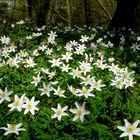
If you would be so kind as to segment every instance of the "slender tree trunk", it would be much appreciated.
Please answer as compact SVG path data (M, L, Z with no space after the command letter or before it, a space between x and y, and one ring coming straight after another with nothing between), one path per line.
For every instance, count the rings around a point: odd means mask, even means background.
M91 18L90 20L91 16L91 12L90 8L89 4L90 6L90 1L84 0L84 5L85 15L86 21L86 25L89 26L91 25Z
M49 9L50 1L51 0L42 0L41 3L40 7L37 13L37 26L39 27L43 27L41 26L46 25L46 15Z
M135 27L135 31L139 34L137 35L140 35L140 0L139 1L139 2L135 10L134 15L136 23Z
M32 18L32 7L33 1L31 0L27 0L28 6L28 10L30 21Z
M72 5L71 10L71 19L72 25L77 25L82 26L86 24L85 10L84 7L84 0L72 0L70 1L71 3L71 7Z
M114 27L118 28L121 27L134 28L135 22L134 16L134 12L137 6L139 0L117 0L117 7L114 15L110 23L110 27Z

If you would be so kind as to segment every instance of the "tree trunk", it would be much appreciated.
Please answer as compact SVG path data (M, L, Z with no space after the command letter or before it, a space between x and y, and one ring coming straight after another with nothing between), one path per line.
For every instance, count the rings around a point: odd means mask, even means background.
M85 4L83 0L72 0L70 1L71 9L70 7L71 17L71 24L73 25L77 25L81 26L86 25L86 24L85 9L83 8L85 8L84 5Z
M46 25L46 15L49 9L50 1L51 0L45 0L41 1L41 4L39 9L37 13L37 26L39 27L43 27L41 26Z
M134 12L137 6L139 0L117 0L117 7L114 15L110 23L110 27L112 28L113 27L120 28L118 27L123 27L132 28L133 29L136 23L134 16Z
M134 15L136 23L135 30L138 34L139 36L140 34L140 0L139 1L139 2L135 10Z
M92 21L91 20L91 12L90 5L90 1L84 0L84 8L85 12L86 24L88 26L90 26Z
M33 5L32 0L27 0L28 6L28 10L30 21L32 18L32 3Z

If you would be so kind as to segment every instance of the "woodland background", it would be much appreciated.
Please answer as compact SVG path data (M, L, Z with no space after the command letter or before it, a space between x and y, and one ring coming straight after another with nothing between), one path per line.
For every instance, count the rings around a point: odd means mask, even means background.
M123 26L132 28L138 32L140 31L140 0L87 0L0 0L0 21L3 21L5 19L10 19L11 22L23 19L25 19L31 23L32 23L40 27L44 25L51 26L56 25L56 23L62 23L69 26L77 25L81 26L85 25L89 26L118 27L123 27Z

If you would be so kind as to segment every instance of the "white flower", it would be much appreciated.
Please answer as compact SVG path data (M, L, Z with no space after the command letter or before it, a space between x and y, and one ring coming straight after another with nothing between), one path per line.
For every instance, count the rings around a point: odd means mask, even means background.
M48 33L49 37L53 38L57 37L56 32L50 31L52 32Z
M25 102L26 103L22 105L22 108L25 108L24 114L28 113L30 111L32 114L33 116L35 114L35 110L40 110L35 106L41 101L35 101L35 97L33 96L30 101L27 97Z
M84 74L85 76L86 74L86 73L91 71L92 68L90 63L86 62L82 61L84 62L79 62L80 66L79 66L81 70Z
M78 47L74 48L76 49L74 53L78 55L83 55L83 53L84 53L86 48L85 45L86 44L81 44L83 45L79 44Z
M134 87L134 85L136 82L135 83L134 78L130 78L132 79L125 80L125 89L129 87Z
M77 78L81 78L82 76L82 71L77 68L76 69L72 69L72 72L68 73L73 76L74 80L77 76Z
M0 104L5 100L10 102L11 100L9 96L10 95L14 92L10 91L8 91L7 88L7 86L3 92L0 88Z
M77 46L78 44L78 42L74 40L69 42L71 43L70 44L73 46Z
M123 79L117 76L116 76L114 80L110 80L113 82L109 85L114 86L119 89L122 89L123 88L125 83L124 83Z
M25 129L24 128L20 128L22 125L22 123L18 123L20 124L7 124L7 127L0 127L0 129L3 129L7 131L4 133L5 136L11 133L15 133L15 134L19 135L19 131L25 131Z
M39 56L39 53L37 49L36 49L32 52L33 54L31 55L35 56Z
M136 42L135 44L134 42L130 48L131 49L135 52L140 50L140 45Z
M31 36L35 37L38 37L42 35L42 33L38 33L40 32L36 33L32 33L34 34Z
M90 44L90 45L93 50L96 50L97 49L97 45L96 45L93 43Z
M96 41L98 44L102 42L102 40L104 39L100 38Z
M112 57L108 59L109 62L113 62L115 59Z
M72 56L72 53L70 52L66 52L66 54L61 56L63 57L61 59L66 61L68 64L69 60L70 60L74 59L70 56Z
M87 85L91 85L93 80L95 77L92 77L89 75L85 77L81 77L82 81L83 80L80 84L85 84L87 87Z
M16 45L12 44L11 45L9 48L9 52L15 52L17 47Z
M43 84L43 88L39 88L38 90L42 91L41 96L46 94L49 98L50 96L50 92L53 90L51 86L50 88L50 84L48 85L47 86L44 82Z
M27 64L23 66L27 67L33 67L37 64L35 63L34 62L34 61L32 57L29 57L29 58L25 60L25 64Z
M95 95L90 93L94 90L90 89L86 88L88 87L83 86L82 89L81 91L81 89L77 89L78 94L79 92L78 96L85 96L85 98L88 98L90 96L91 97L95 97Z
M57 118L58 118L59 122L61 120L62 116L68 116L68 114L64 112L67 110L68 106L65 106L63 109L59 103L58 102L57 109L54 108L50 108L56 113L52 116L51 117L52 119Z
M10 38L8 37L2 36L0 39L0 41L3 43L1 44L9 45L10 43Z
M35 86L37 86L39 82L40 82L42 77L41 78L40 73L38 73L37 77L33 76L34 81L30 82L33 84L35 84Z
M140 36L138 36L137 39L137 41L140 41Z
M98 56L99 57L103 59L104 55L104 52L102 50L101 52L97 52Z
M41 71L46 74L48 74L49 73L49 69L45 68L41 68Z
M101 84L102 80L95 81L95 79L93 78L90 84L91 84L91 89L96 89L97 91L101 91L101 87L105 87L107 85Z
M59 57L58 59L52 58L54 59L48 61L53 64L51 66L51 67L55 67L55 66L59 67L61 63L62 65L62 62L61 62Z
M109 48L113 48L113 42L112 44L109 40L107 45Z
M81 37L80 41L83 43L88 41L89 37L88 38L85 34L85 36L81 35Z
M128 68L126 66L125 70L124 68L122 72L117 74L118 75L123 79L125 80L130 79L131 74L135 73L133 72L135 71L129 72L128 73Z
M22 110L22 105L24 104L25 100L25 94L24 94L19 98L17 94L15 94L14 98L14 102L8 105L8 107L12 108L9 110L11 111L15 109L16 109L21 112Z
M11 24L11 27L14 28L16 26L13 24Z
M107 64L102 63L106 60L100 59L102 60L98 59L95 64L94 62L94 65L98 66L97 67L102 69L103 71L106 67L107 69Z
M56 32L50 31L52 32L48 33L49 37L48 38L48 43L55 44L55 39L57 35L56 36Z
M50 79L54 77L56 75L56 71L51 71L53 72L48 72L48 76Z
M32 36L29 36L25 37L26 39L31 40L32 38Z
M9 58L9 53L5 51L4 50L1 54L1 56L3 56L5 58Z
M29 53L24 49L25 50L20 50L20 52L18 53L20 57L25 57L29 56Z
M5 46L2 48L2 53L6 52L9 53L10 52L9 47Z
M114 63L112 63L111 66L108 66L110 72L111 71L115 74L116 74L118 69L118 65L114 65Z
M73 49L72 44L68 43L67 43L65 47L66 50L70 52L72 52Z
M118 126L118 129L122 130L120 131L125 131L119 136L122 137L128 136L129 138L129 140L133 140L133 135L140 136L140 128L137 128L139 123L140 123L140 120L135 121L133 124L130 124L127 119L124 119L125 123L125 124L124 128L123 126Z
M90 62L91 63L92 63L94 59L91 55L92 54L87 55L89 54L85 53L85 60Z
M45 52L46 55L51 55L53 51L53 49L51 48L47 48Z
M90 113L90 111L85 110L85 102L81 105L83 106L80 105L76 102L75 101L76 109L70 109L70 113L71 112L75 114L77 115L73 118L73 121L77 120L79 117L82 123L84 119L84 115L86 115Z
M23 20L18 21L20 22L16 22L17 25L21 25L25 23L25 21Z
M63 63L64 64L60 67L62 70L62 72L68 72L71 68L70 69L69 65L70 64L66 65Z
M57 96L62 97L66 98L65 94L64 96L65 90L61 90L59 86L58 87L57 89L53 89L54 91L54 95L59 95Z
M77 90L75 87L71 86L68 85L68 89L69 89L71 93L77 96L78 91Z
M38 49L42 51L45 51L46 50L48 46L43 44L44 45L39 46L39 48Z
M17 69L19 67L18 63L20 62L20 59L17 55L13 58L9 57L9 58L6 63L7 64L11 67L14 67L14 65Z
M50 83L51 85L55 85L59 83L58 81L51 81Z

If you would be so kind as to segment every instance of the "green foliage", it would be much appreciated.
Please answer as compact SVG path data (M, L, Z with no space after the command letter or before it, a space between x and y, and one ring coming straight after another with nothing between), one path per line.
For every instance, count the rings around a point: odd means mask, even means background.
M51 29L38 31L35 29L27 27L27 25L15 25L15 27L11 30L7 36L9 36L11 40L10 44L5 47L9 47L12 43L16 46L16 50L8 54L10 58L15 58L16 54L20 57L18 66L8 63L9 58L5 58L2 54L5 46L1 41L0 47L1 49L0 64L2 64L0 68L0 89L3 90L7 87L7 89L14 92L10 95L11 101L9 102L5 100L0 104L0 127L4 127L7 123L14 124L22 123L26 131L20 132L20 135L10 134L7 136L3 136L4 130L0 130L0 140L12 139L23 140L83 140L118 140L121 133L117 127L124 124L123 120L126 119L132 122L139 120L140 108L139 109L140 102L139 87L140 89L139 60L139 50L134 51L129 47L126 44L130 46L135 42L140 43L136 38L132 39L131 33L128 31L122 35L127 39L123 45L118 40L117 44L114 40L115 33L106 31L100 28L95 29L80 28L76 27L68 31L61 27L55 27ZM92 77L95 77L95 81L102 80L101 84L105 84L107 86L101 87L101 91L93 88L92 93L95 97L74 96L69 89L68 84L80 90L85 85L80 83L84 81L80 78L74 78L70 73L72 70L80 67L79 62L83 61L89 62L92 67L90 72L86 73ZM115 78L115 74L107 67L103 70L95 64L100 58L98 53L102 53L101 57L109 67L113 63L123 70L128 66L128 72L135 71L135 74L131 74L130 77L134 78L135 84L131 86L120 88L120 89L114 86L111 86L111 80ZM35 116L30 113L24 114L23 110L20 112L16 109L9 111L11 109L7 106L14 101L14 95L16 94L20 97L24 94L30 99L35 95L35 100L39 100L41 102L36 106L40 109L35 112ZM83 54L79 55L73 52L72 57L73 59L66 63L66 61L61 58L66 52L65 45L75 40L79 45L85 44L86 47ZM83 123L78 119L73 121L74 114L70 113L68 110L75 108L75 102L81 103L86 102L86 110L90 111L90 114L85 115ZM50 98L46 94L41 97L41 92L38 88L42 88L43 82L47 85L51 83L52 88L56 89L60 86L61 89L65 90L65 98L55 95L53 90L50 93ZM51 108L56 108L58 103L60 103L62 107L69 106L67 112L69 116L63 116L60 122L57 118L53 119L51 117L54 113ZM68 64L71 69L69 72L62 71L61 66L53 66L50 61L54 58L56 59L60 58L63 63ZM55 30L57 35L53 44L49 42L49 35L47 34ZM34 58L35 66L33 67L26 67L26 60L30 57ZM37 86L32 82L38 73L42 77L41 81L37 83ZM81 37L85 35L89 37L88 41L83 43L80 41ZM19 53L21 50L27 52L27 56L21 56ZM115 45L112 47L108 47L108 41L111 41ZM45 52L40 49L41 45L46 45ZM49 56L47 48L52 49L52 52ZM48 69L48 72L42 72L41 68ZM91 42L96 44L96 48L92 48ZM42 33L38 36L33 36L33 33ZM115 59L113 62L108 62L111 57ZM32 53L36 50L38 51L39 55ZM50 76L52 72L56 72L55 76ZM127 40L131 39L133 40L128 44ZM78 45L73 45L74 50ZM102 41L98 43L97 40L102 39ZM32 39L27 39L30 35ZM52 84L52 82L57 82L59 83ZM88 55L88 59L86 59L86 54ZM109 36L113 33L113 37ZM90 58L94 59L90 62ZM140 138L134 137L137 140Z

